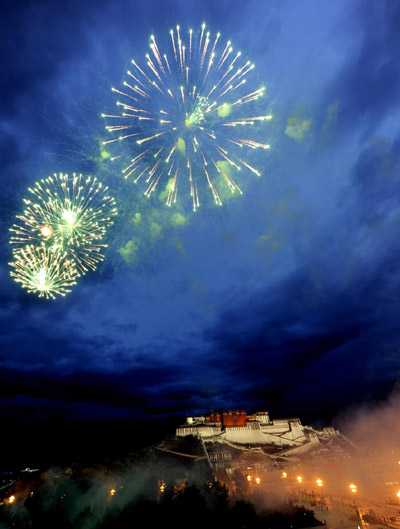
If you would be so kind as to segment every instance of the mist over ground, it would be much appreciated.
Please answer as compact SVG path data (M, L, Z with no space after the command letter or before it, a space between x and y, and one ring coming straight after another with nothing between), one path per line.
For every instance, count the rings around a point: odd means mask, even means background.
M26 476L12 486L0 511L0 528L5 529L16 527L74 527L83 528L130 527L131 522L145 516L152 527L172 519L181 524L196 511L198 515L193 522L193 527L199 527L204 523L211 523L210 527L218 527L229 520L232 527L263 527L266 522L270 528L293 527L308 527L322 522L315 521L311 512L293 506L289 501L302 491L339 499L345 505L353 505L354 499L348 485L357 484L357 497L395 504L400 487L399 394L396 390L386 402L374 407L358 407L337 418L335 423L350 441L346 456L341 459L330 457L328 452L325 459L288 463L286 469L291 485L282 478L282 467L263 474L259 488L250 488L245 476L235 470L232 476L236 484L235 491L215 480L214 474L204 459L198 462L164 451L170 441L159 439L153 446L110 457L93 456L91 465L88 461L72 462L67 466L52 467L39 475ZM185 451L185 445L193 451L195 441L199 457L204 455L197 439L181 438L180 450ZM15 503L7 505L7 498L12 492L16 497ZM316 478L323 480L323 489L317 490ZM303 479L301 486L295 479L300 473ZM170 439L173 433L172 425L163 423L171 430ZM158 423L161 432L162 423Z

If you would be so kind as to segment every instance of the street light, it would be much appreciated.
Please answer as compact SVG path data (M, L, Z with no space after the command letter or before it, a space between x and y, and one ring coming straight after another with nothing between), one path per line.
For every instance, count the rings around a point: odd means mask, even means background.
M319 487L322 487L323 486L323 482L319 477L316 481L316 482Z
M357 491L357 486L355 484L351 483L349 486L350 489L352 493L356 493Z

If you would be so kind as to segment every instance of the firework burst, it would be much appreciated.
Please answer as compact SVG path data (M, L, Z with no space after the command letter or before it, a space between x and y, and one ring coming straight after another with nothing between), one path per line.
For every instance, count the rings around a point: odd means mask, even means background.
M76 279L80 276L73 262L69 260L66 253L59 252L55 252L44 246L36 246L28 245L14 254L14 261L9 263L12 268L11 276L26 289L30 292L35 293L42 297L54 299L58 295L64 296L69 292L71 287L76 284Z
M108 195L108 188L104 186L93 177L73 174L71 178L66 174L59 173L37 182L33 187L28 189L31 197L24 200L26 207L22 215L17 216L20 222L11 227L12 234L10 241L15 247L14 253L17 253L27 245L44 246L54 253L66 254L67 258L73 261L80 272L85 273L89 268L94 269L99 261L103 260L102 249L105 245L98 242L104 237L107 227L113 223L113 216L117 214L114 199Z
M257 148L268 149L269 145L255 140L255 133L263 121L271 119L272 115L258 115L255 103L264 93L264 88L247 88L246 82L254 67L250 61L244 62L240 52L234 52L230 41L222 45L219 33L213 38L203 24L198 35L189 30L185 41L179 26L170 31L169 54L162 54L154 36L150 37L151 54L146 54L147 67L142 67L133 60L122 90L112 89L120 99L117 103L120 114L103 114L108 123L106 128L113 137L102 143L118 145L118 151L112 160L120 158L123 162L123 176L145 184L145 195L149 196L160 186L164 186L166 203L169 207L177 200L178 190L189 191L194 211L200 206L200 187L205 184L210 190L216 204L221 205L221 191L224 187L232 193L242 193L235 179L239 171L251 172L259 176L260 172L247 161L244 151Z

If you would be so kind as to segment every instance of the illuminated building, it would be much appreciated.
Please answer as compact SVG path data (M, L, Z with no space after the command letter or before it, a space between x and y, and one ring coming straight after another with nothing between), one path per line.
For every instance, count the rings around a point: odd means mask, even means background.
M320 443L341 435L338 431L330 427L317 430L309 426L302 426L300 418L291 418L271 420L268 413L264 411L248 416L244 410L212 411L207 416L195 417L187 417L187 423L177 428L176 433L177 437L191 435L211 441L215 440L242 445L246 444L263 445L275 445L282 448L290 455L304 452L321 444Z

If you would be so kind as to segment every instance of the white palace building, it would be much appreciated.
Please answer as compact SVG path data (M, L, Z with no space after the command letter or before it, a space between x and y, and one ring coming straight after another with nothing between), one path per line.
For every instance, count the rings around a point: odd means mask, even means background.
M271 420L267 412L259 412L254 415L247 415L244 410L230 410L232 411L211 412L208 416L196 417L187 417L187 422L176 430L176 436L185 436L192 435L207 441L218 441L238 445L274 445L288 450L291 454L304 452L312 448L317 448L320 443L342 436L338 431L331 427L326 427L319 430L309 426L303 426L299 418L292 418Z

